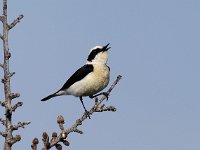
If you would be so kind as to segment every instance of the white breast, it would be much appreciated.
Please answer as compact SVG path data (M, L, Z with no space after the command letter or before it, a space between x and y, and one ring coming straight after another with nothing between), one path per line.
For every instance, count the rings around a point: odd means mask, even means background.
M108 85L109 81L109 70L107 66L105 65L93 64L94 68L93 72L89 73L86 77L79 81L75 83L66 90L66 94L69 95L78 96L76 97L84 96L88 96L93 95L101 91Z

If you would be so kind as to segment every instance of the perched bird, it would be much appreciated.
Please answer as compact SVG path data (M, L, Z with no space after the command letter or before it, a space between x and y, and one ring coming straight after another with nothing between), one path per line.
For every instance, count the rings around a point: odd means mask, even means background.
M66 82L58 91L42 99L41 101L45 101L57 96L66 95L72 95L76 97L79 97L84 109L87 114L88 112L84 105L82 97L87 96L91 98L93 98L102 94L104 94L108 99L108 95L105 92L99 93L101 91L108 85L109 81L110 72L110 68L106 65L108 58L108 51L110 48L108 43L107 45L103 46L96 46L90 50L90 52L88 56L86 64L77 70ZM89 114L88 117L90 118Z

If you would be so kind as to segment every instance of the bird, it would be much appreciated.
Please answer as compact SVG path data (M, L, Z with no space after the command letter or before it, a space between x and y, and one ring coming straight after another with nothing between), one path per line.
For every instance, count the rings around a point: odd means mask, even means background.
M88 97L93 98L103 94L108 100L108 94L105 92L101 92L102 90L106 88L109 82L110 78L110 68L107 64L108 58L108 50L112 47L109 47L109 42L107 45L103 46L96 46L90 50L86 63L73 74L72 75L65 83L61 88L54 93L42 99L41 100L41 101L45 101L49 100L54 97L58 96L67 95L71 95L79 98L85 111L88 115L86 115L90 118L89 113L86 108L83 102L83 97L90 96Z

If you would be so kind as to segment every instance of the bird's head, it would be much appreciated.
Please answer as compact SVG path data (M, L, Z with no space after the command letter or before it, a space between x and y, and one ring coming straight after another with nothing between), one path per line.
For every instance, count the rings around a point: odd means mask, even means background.
M88 56L88 60L87 58L88 63L99 63L106 64L108 59L108 50L112 47L107 47L110 45L108 44L104 46L96 46L90 50L90 52Z

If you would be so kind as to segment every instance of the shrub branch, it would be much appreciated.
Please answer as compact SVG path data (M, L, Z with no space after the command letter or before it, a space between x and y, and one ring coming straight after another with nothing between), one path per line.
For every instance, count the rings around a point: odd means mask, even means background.
M51 140L49 136L46 132L43 132L43 136L42 134L43 140L42 138L43 144L44 145L42 149L43 150L47 150L53 148L51 147L55 147L58 150L62 150L62 144L66 146L69 146L70 144L66 139L70 133L75 132L81 134L84 132L79 129L78 130L78 126L81 126L84 121L88 118L88 114L87 114L84 112L82 116L75 121L75 122L70 128L66 129L65 130L64 123L65 125L64 117L61 115L57 117L57 123L61 131L59 135L58 133L54 132L52 134ZM109 111L115 112L116 110L117 109L113 106L105 106L105 104L100 105L106 98L107 100L106 96L102 96L100 99L96 98L95 99L95 103L93 107L89 110L90 115L92 115L96 112L100 112ZM107 93L108 96L122 77L120 74L111 86L106 93ZM37 150L37 144L39 143L38 138L34 138L31 146L33 150Z
M17 98L21 95L18 93L12 93L11 90L11 82L10 84L11 77L16 73L14 72L10 72L9 66L9 62L11 57L11 54L9 48L8 40L9 30L13 28L16 24L20 22L20 21L23 17L23 15L18 16L11 24L8 23L7 14L7 0L3 0L3 14L4 15L0 16L0 21L2 22L3 26L3 34L0 34L0 39L2 39L3 43L3 49L4 59L3 63L4 64L0 63L0 67L2 68L4 73L3 78L1 81L3 83L4 87L5 100L4 101L0 101L0 106L4 107L5 109L5 118L1 118L0 121L1 124L5 126L5 131L1 131L0 134L2 136L5 138L4 146L4 150L11 150L12 146L12 145L21 140L21 136L19 135L15 135L14 137L13 132L14 130L18 130L19 128L23 128L31 122L18 122L18 124L17 125L13 125L12 119L12 115L15 110L21 106L22 106L22 102L18 102L14 105L12 105L12 99Z

